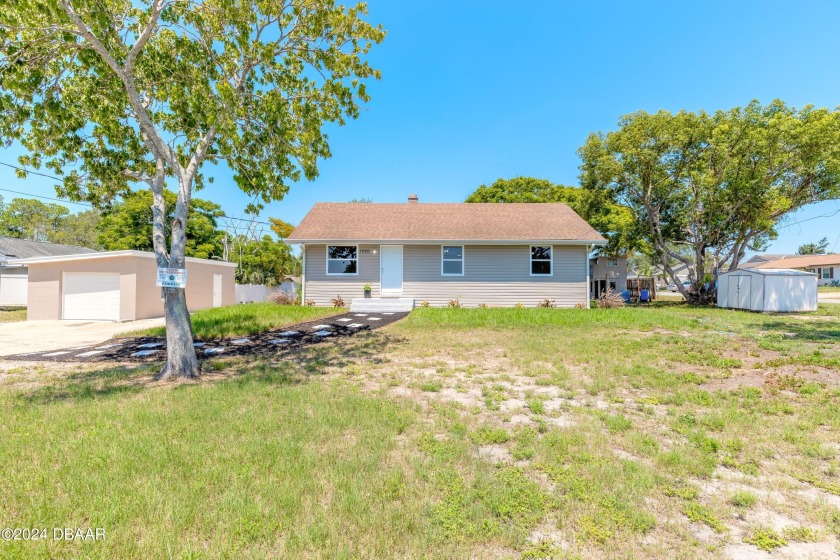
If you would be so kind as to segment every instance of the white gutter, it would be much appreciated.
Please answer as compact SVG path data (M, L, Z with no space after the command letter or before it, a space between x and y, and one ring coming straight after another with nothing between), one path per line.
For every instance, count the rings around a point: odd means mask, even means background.
M590 277L590 254L591 250L590 245L587 245L585 254L586 262L585 267L586 265L586 309L590 309L591 292Z
M149 258L156 259L155 254L151 252L132 250L117 251L97 252L67 255L43 256L9 260L9 264L22 265L39 264L70 261L77 261L126 257ZM204 259L189 257L185 259L188 262L214 264L221 266L236 267L238 264L212 259Z
M368 244L372 245L385 244L424 245L438 245L442 244L465 245L563 245L571 246L590 245L606 245L608 240L570 240L566 239L560 240L531 239L513 240L508 239L502 240L438 239L409 240L391 239L305 239L299 240L286 238L286 243L295 245L314 244Z
M306 300L305 295L306 297L306 254L305 245L301 243L302 259L301 282L301 300L300 305L305 305Z

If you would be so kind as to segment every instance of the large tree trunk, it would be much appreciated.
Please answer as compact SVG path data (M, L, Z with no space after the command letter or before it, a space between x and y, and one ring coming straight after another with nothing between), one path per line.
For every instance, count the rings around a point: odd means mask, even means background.
M187 307L184 289L176 288L163 288L167 346L167 361L156 379L183 378L196 378L200 376L201 370L195 351L193 333L190 316Z

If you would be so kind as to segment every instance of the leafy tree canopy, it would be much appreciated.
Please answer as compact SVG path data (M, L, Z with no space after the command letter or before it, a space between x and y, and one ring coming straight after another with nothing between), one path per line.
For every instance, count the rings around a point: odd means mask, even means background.
M466 199L466 203L540 203L561 202L567 204L587 221L609 241L608 245L598 251L604 254L625 255L641 247L638 236L633 233L636 223L630 210L613 202L608 198L580 188L553 183L547 180L529 177L518 177L511 179L499 179L490 185L481 185Z
M804 255L808 255L825 254L829 245L829 241L827 237L823 237L820 241L813 243L807 243L799 246L797 250L797 254Z
M55 242L56 233L61 229L63 223L69 215L69 211L66 207L59 204L42 202L36 199L15 198L8 205L4 205L0 214L0 227L3 235L46 242Z
M152 237L153 220L151 191L130 191L103 213L99 229L98 241L105 250L136 250L149 251L153 250ZM191 216L187 226L186 256L200 258L222 257L221 234L217 225L217 220L223 213L220 206L212 202L196 198L192 200ZM167 189L162 192L169 212L165 222L167 226L172 222L176 195ZM171 235L168 226L165 235Z
M88 210L68 215L62 222L60 227L51 237L51 242L85 247L98 250L102 250L103 248L98 240L101 217L101 212L95 209Z
M292 232L295 226L277 218L268 218L271 224L270 228L281 240L285 240Z
M715 301L713 277L721 268L736 269L747 249L759 250L777 235L775 225L790 212L811 203L840 197L840 111L808 107L798 110L777 100L763 107L757 100L746 106L713 113L681 111L675 114L663 110L654 114L641 111L622 118L616 131L591 135L579 152L582 159L580 185L598 197L604 197L630 209L639 231L673 281L677 281L669 258L686 265L694 288L690 291L677 284L689 301ZM690 256L673 249L674 244L690 247Z
M300 274L300 260L293 255L288 245L265 234L260 240L250 239L233 240L232 245L236 248L229 257L229 261L238 263L236 274L237 282L244 284L256 284L275 285L288 276Z

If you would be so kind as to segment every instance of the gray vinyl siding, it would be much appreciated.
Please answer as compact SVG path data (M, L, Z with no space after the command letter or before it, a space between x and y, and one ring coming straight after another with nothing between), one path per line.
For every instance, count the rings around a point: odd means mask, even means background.
M314 301L316 306L330 306L332 299L339 295L344 299L348 307L353 298L363 297L363 288L365 283L371 283L374 298L379 296L379 245L359 245L357 267L358 275L326 275L326 245L305 245L306 263L304 274L305 288L305 299Z
M417 305L426 300L433 306L446 306L450 300L458 298L464 307L474 307L484 303L490 306L513 306L520 303L531 308L547 298L553 300L558 307L570 307L586 303L588 292L586 280L588 263L588 255L585 246L553 246L553 274L549 276L530 276L530 245L464 245L464 276L441 276L441 245L403 245L403 297L414 298ZM306 245L306 298L315 301L316 305L330 305L329 300L340 294L349 305L351 298L362 297L362 287L367 281L372 285L374 298L379 296L379 245L363 245L360 249L371 249L367 253L360 251L359 275L344 277L326 276L325 245Z

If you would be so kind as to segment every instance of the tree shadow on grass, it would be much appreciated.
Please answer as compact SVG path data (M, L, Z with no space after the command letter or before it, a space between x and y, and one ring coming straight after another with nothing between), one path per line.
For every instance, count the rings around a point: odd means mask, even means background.
M819 319L819 320L792 322L773 319L769 319L762 322L758 325L760 329L770 332L774 332L787 335L792 334L794 339L814 342L831 343L840 343L840 321Z
M404 339L374 330L351 337L345 337L322 343L285 349L269 354L264 352L254 356L214 357L203 361L204 374L200 380L156 382L155 377L162 363L129 364L75 372L49 381L49 383L21 393L20 398L29 404L50 404L60 402L71 402L130 395L154 388L166 388L184 390L210 382L230 382L241 386L255 383L280 386L306 383L332 370L344 368L354 364L383 364L389 361L384 355L388 349L400 344Z

